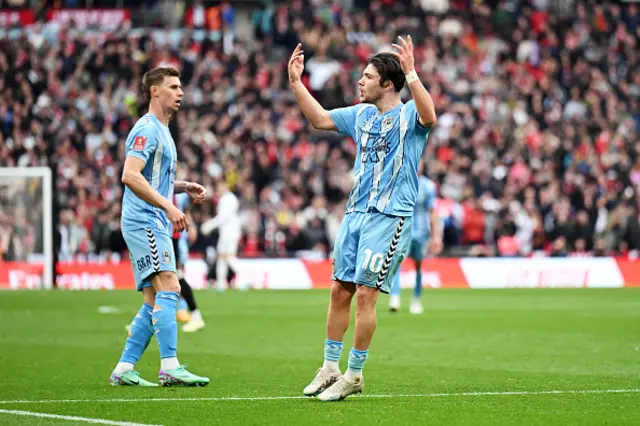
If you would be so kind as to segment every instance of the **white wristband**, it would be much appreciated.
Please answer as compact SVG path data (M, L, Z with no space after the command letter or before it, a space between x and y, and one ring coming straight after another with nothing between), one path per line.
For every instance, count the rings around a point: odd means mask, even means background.
M405 75L407 83L409 84L415 81L418 81L419 79L417 72L416 73L415 69Z

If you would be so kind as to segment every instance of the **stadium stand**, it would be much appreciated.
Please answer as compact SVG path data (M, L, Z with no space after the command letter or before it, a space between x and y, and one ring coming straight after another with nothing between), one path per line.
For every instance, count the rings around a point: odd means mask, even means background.
M34 13L35 24L23 29L19 23L7 23L0 40L0 167L49 165L54 170L59 257L68 259L81 253L125 253L126 247L119 231L123 139L144 108L140 87L141 75L153 66L171 65L181 69L186 101L171 127L181 155L179 173L213 189L216 179L225 179L241 201L243 232L241 252L244 256L286 256L301 253L329 254L351 185L351 171L355 150L352 142L334 134L312 131L293 101L286 75L286 61L298 40L305 46L305 82L326 109L356 103L357 82L369 54L391 50L390 42L399 34L413 34L418 68L435 101L439 116L424 156L429 174L439 186L438 210L444 226L445 253L461 256L520 255L623 254L640 248L640 227L637 191L640 180L640 60L640 17L638 5L583 1L357 0L350 1L294 0L285 5L251 6L249 29L239 27L236 8L224 2L213 19L201 1L172 16L179 27L160 27L158 18L125 20L115 28L80 28L77 24L48 21L48 5ZM213 215L216 199L193 212L199 224ZM192 250L203 252L212 242L200 236ZM1 8L24 7L28 1L4 1ZM73 1L55 2L60 7L87 6L86 2ZM157 9L163 6L152 1L146 5Z

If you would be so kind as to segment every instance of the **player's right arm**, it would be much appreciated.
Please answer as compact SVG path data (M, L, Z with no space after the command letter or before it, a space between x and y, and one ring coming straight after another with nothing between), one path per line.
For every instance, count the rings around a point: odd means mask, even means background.
M412 94L417 112L418 122L422 128L430 128L436 123L436 113L434 103L431 96L419 79L414 67L415 62L413 50L414 51L412 38L408 34L406 42L400 35L398 38L401 45L397 44L391 44L397 51L391 52L399 59L402 70L407 78L408 86Z
M311 124L315 129L336 131L338 129L334 123L329 112L322 107L318 101L314 98L301 81L301 77L304 67L304 56L300 42L296 47L290 59L288 66L289 81L294 94L301 110Z
M130 189L137 197L154 206L163 209L174 226L175 230L180 232L188 228L188 226L185 215L169 200L158 193L141 173L150 157L150 153L154 151L157 144L155 137L138 135L132 139L130 146L127 147L127 155L124 166L121 182Z

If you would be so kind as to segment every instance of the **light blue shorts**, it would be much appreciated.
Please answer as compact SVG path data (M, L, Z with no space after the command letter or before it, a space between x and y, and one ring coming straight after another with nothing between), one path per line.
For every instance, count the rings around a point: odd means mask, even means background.
M389 293L393 278L408 251L411 240L412 217L391 216L375 212L364 213L358 212L353 212L345 215L337 235L334 249L333 270L332 279L347 282L351 282L379 289L382 293Z
M123 230L122 233L129 250L133 270L136 283L137 290L141 292L143 288L152 286L150 278L154 274L161 271L167 271L176 272L175 255L172 240L168 231L163 231L151 228L142 228L133 230Z

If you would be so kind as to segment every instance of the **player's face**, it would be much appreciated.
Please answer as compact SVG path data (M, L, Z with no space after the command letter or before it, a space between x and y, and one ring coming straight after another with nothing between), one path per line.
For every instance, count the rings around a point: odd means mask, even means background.
M365 103L374 103L382 97L383 89L380 84L380 75L373 65L369 64L365 69L362 77L359 82L360 94L360 102Z
M165 109L168 109L173 112L177 112L184 94L182 88L180 80L178 77L165 77L159 88L158 95L160 103Z

